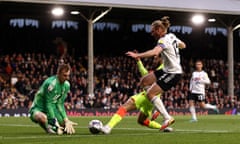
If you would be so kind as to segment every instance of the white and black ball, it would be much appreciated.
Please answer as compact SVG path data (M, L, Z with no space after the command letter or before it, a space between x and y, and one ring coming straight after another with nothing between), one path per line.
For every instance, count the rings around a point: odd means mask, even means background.
M89 131L93 134L97 134L101 131L98 129L101 129L103 125L103 123L99 120L94 119L96 120L91 120L89 123L89 127L88 125Z

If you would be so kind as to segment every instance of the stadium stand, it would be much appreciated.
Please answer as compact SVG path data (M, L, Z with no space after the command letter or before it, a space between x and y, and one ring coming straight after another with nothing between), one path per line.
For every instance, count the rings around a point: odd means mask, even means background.
M1 65L0 72L0 109L17 109L21 107L25 107L28 108L31 104L35 93L40 85L46 77L55 73L57 65L63 62L68 63L72 66L71 85L71 91L68 96L65 105L67 109L81 109L92 108L113 109L124 103L128 98L130 96L141 91L138 84L140 75L137 69L135 60L129 58L125 56L106 57L104 56L96 56L94 60L95 71L94 82L95 88L93 97L88 96L87 91L87 57L74 58L68 55L64 58L59 60L53 55L48 55L40 53L25 53L21 54L13 53L15 54L3 55L0 56L0 61ZM217 59L204 59L203 61L205 65L204 69L207 71L212 82L207 88L206 97L207 102L218 105L220 109L225 108L240 108L240 62L235 62L234 71L236 79L234 83L235 89L234 101L227 94L227 75L228 77L227 64L225 61ZM165 104L168 109L179 109L188 107L188 103L187 99L190 75L193 70L193 66L194 61L183 59L182 64L185 72L183 78L176 87L164 93L162 97ZM146 65L147 69L152 70L151 63L152 63L151 59L143 59L143 63Z

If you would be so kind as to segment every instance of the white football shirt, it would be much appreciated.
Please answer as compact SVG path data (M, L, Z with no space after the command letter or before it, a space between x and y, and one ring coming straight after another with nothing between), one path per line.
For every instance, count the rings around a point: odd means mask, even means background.
M205 94L205 86L206 84L210 84L210 80L207 73L204 71L194 71L192 74L191 80L190 81L190 85L189 89L191 93L200 94L206 95Z
M161 56L163 60L164 66L163 71L167 73L174 73L181 74L183 72L182 69L180 62L180 58L179 49L177 46L178 46L179 42L181 42L174 34L170 33L168 34L167 34L163 37L158 40L158 45L162 47L163 49L162 53L161 51Z

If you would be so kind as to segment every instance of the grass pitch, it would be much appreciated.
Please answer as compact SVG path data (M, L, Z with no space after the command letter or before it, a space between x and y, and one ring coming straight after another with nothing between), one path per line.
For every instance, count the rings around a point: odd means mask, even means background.
M59 136L55 135L49 135L44 132L36 123L31 122L29 118L23 117L15 118L17 117L4 117L0 118L0 144L216 144L220 143L225 144L238 144L240 139L239 140L240 130L240 123L239 116L211 115L207 116L198 116L199 121L195 123L189 123L190 116L175 116L176 123L172 127L174 128L174 132L168 133L159 132L158 130L150 129L141 126L136 123L137 117L125 117L121 123L114 129L110 135L105 135L101 134L95 135L90 134L88 128L88 122L93 119L98 119L106 123L110 117L73 117L69 119L78 122L79 125L76 128L76 135L63 135ZM161 117L156 120L161 122Z

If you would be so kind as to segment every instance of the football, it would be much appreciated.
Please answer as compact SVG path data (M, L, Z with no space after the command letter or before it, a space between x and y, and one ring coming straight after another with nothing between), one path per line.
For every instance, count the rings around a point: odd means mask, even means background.
M103 125L101 121L99 120L98 120L94 119L96 120L91 120L89 123L89 127L88 125L89 131L93 134L98 134L100 131L99 130Z

